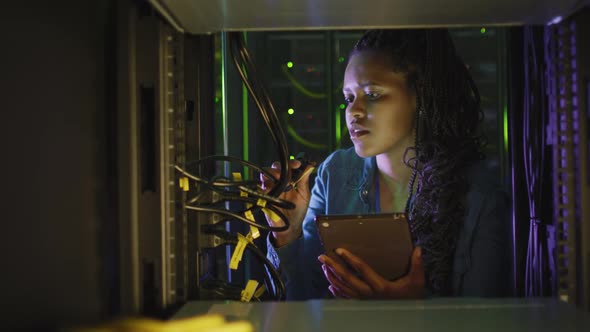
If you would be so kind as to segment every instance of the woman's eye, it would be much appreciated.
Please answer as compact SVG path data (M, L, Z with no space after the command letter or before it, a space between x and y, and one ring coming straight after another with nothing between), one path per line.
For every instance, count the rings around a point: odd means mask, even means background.
M353 102L353 98L351 97L344 97L344 101L346 105L347 103L347 105Z
M366 97L367 96L369 100L374 100L378 99L381 95L379 93L373 92L368 92L370 93L366 93Z

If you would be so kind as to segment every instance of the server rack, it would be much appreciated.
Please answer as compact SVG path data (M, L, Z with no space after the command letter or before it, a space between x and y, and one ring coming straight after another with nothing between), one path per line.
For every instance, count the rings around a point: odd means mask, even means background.
M9 224L2 252L8 256L7 263L16 273L3 282L5 298L4 311L13 321L30 326L96 321L119 314L159 314L189 299L198 298L197 258L198 234L199 215L184 212L176 203L185 194L176 184L172 186L171 163L184 160L187 155L201 157L214 154L213 118L209 110L214 108L214 87L206 82L214 82L214 36L185 34L144 2L110 1L93 4L93 14L82 5L64 1L34 9L12 7L13 18L2 21L12 27L19 26L18 19L27 18L23 29L12 32L7 41L17 47L9 62L17 64L5 74L16 86L25 85L8 99L6 110L28 109L31 113L7 112L3 142L13 142L15 137L23 138L19 144L8 144L4 151L21 162L4 164L3 174L27 174L34 191L24 186L20 177L10 176L5 187L15 197L31 197L31 200L11 199L5 211ZM570 168L568 180L576 185L567 195L577 197L566 221L563 215L556 216L559 228L568 223L568 232L559 248L562 267L560 295L567 295L569 301L588 306L589 277L588 176L588 45L582 42L572 49L572 42L588 40L587 10L553 27L565 48L561 83L567 100L576 94L578 104L557 105L566 127L578 119L577 131L563 130L561 126L553 127L556 136L577 134L577 146L573 136L564 140ZM563 190L555 186L556 210L563 208ZM14 123L30 123L29 128L36 136L24 135ZM40 49L48 53L49 64L31 56ZM30 201L44 201L31 210ZM571 71L574 58L578 72ZM14 248L27 248L14 255ZM167 135L168 129L175 127L173 135ZM49 134L47 124L57 131ZM39 120L31 124L30 114ZM64 90L75 92L66 97ZM146 105L153 101L153 109Z

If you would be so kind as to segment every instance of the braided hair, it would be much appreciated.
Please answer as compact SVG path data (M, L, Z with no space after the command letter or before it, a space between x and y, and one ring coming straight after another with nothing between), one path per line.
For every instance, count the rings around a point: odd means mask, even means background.
M413 170L406 207L414 244L422 247L422 257L426 273L427 288L435 295L443 296L452 294L451 276L454 252L465 213L465 195L469 188L467 176L469 167L478 160L483 158L484 138L479 132L479 125L483 119L479 93L467 68L456 52L447 29L428 29L424 30L369 30L356 44L351 55L365 51L381 53L389 58L393 71L405 74L407 84L416 94L415 144L406 151L403 162ZM410 149L415 153L413 157L407 158ZM417 188L413 194L414 182Z

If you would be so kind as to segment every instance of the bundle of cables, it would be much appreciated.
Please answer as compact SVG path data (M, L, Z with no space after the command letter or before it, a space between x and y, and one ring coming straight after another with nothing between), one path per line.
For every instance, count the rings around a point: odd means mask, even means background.
M222 216L221 221L238 220L256 228L274 232L285 231L289 226L289 222L280 209L292 209L296 206L292 203L277 197L288 188L292 171L289 167L289 153L285 135L279 119L268 95L259 79L241 33L230 32L228 36L231 54L236 68L253 101L257 106L276 146L281 167L278 179L263 168L245 160L229 156L210 156L182 166L176 164L175 168L186 181L195 181L197 190L196 196L188 199L183 205L187 209L201 212L214 213ZM266 175L273 183L272 189L266 193L260 190L258 181L246 180L217 176L209 179L193 172L193 169L199 170L204 162L222 162L237 163L250 169ZM272 279L272 288L273 298L277 300L284 299L284 286L276 270L260 250L250 240L246 247L263 263L268 273L265 277L268 284ZM273 226L257 223L252 214L262 210L269 214L273 214L284 222L284 226ZM223 230L214 230L209 232L221 238L224 245L238 245L238 236L228 233ZM244 203L245 208L239 211L227 209L227 202L240 202ZM208 197L216 197L216 199L203 199Z
M247 242L247 249L263 264L267 272L264 275L266 287L269 291L273 299L280 300L285 299L285 287L281 280L278 272L264 254L257 246L250 242ZM232 285L217 280L205 283L205 287L209 289L210 293L217 293L219 299L224 299L239 300L242 296L242 291L243 287ZM239 239L237 235L225 231L216 227L210 227L205 231L212 235L218 236L221 240L221 245L226 245L239 246Z
M545 155L546 145L544 131L546 127L547 103L544 96L546 85L545 78L542 74L543 64L538 54L540 51L538 35L543 32L535 31L535 27L527 26L524 30L524 46L525 68L524 92L523 133L524 164L529 212L529 236L526 265L525 286L525 295L530 296L544 296L549 285L548 280L549 266L551 255L547 247L547 235L548 221L541 218L544 200L543 193L544 168L546 160Z

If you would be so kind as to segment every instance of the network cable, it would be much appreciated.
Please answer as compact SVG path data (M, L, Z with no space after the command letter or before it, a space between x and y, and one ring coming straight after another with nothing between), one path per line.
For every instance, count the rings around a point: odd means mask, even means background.
M291 224L281 209L295 209L294 203L278 198L285 191L291 189L298 179L291 180L294 171L289 167L289 153L285 134L279 118L269 97L258 78L250 56L245 46L242 33L228 33L228 37L232 59L239 74L253 101L256 105L277 149L278 158L281 166L279 177L275 177L265 169L245 160L229 156L209 156L190 163L175 166L182 184L183 190L190 191L189 181L193 181L193 196L183 202L184 209L216 214L222 216L221 221L237 220L254 227L273 232L286 231ZM232 179L225 177L215 176L208 178L203 176L198 172L204 162L225 162L241 164L264 175L273 182L273 187L267 192L262 191L258 181L242 180L241 175ZM275 300L283 300L285 296L285 288L278 272L257 246L251 241L247 241L246 247L267 268L264 276L267 287ZM222 241L222 245L238 245L240 240L237 234L231 234L213 227L204 233L218 236ZM234 300L238 295L236 286L218 284L211 286L211 292ZM261 210L283 221L284 226L271 226L257 222L252 214ZM247 207L240 211L233 211L226 207L226 202L241 202Z

